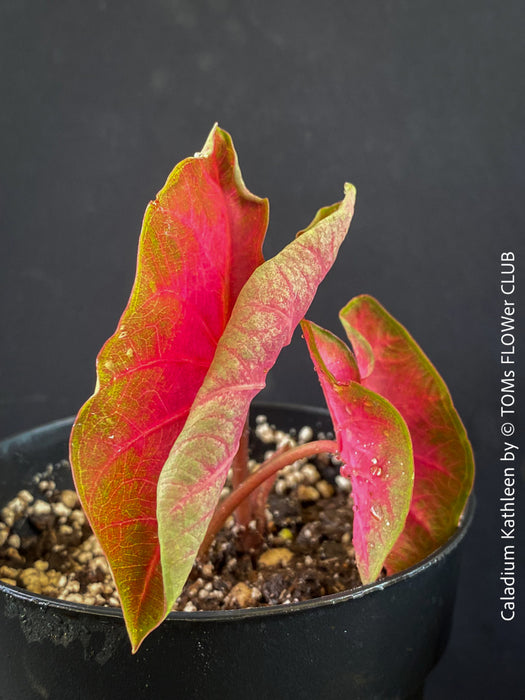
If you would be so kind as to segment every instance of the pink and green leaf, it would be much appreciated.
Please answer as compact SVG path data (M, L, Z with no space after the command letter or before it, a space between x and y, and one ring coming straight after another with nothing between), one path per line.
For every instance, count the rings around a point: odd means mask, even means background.
M277 255L256 269L241 291L228 324L218 344L216 354L182 431L174 445L160 476L158 487L158 518L165 591L168 607L173 604L180 593L216 506L229 468L236 453L251 400L263 388L268 370L273 366L282 347L290 342L294 330L308 308L319 285L332 265L347 231L354 209L355 189L347 184L345 198L340 204L322 210L307 229Z
M147 631L158 625L167 613L162 576L156 514L157 479L172 446L183 427L192 404L208 370L239 293L252 272L263 262L262 245L268 221L268 202L253 195L244 187L230 135L214 126L201 153L178 164L153 202L146 209L140 240L136 276L130 299L113 336L106 342L97 359L97 386L94 394L81 409L71 434L70 455L75 481L87 517L106 554L117 585L130 637L135 650Z
M474 466L472 450L462 423L454 407L447 387L435 368L407 331L374 298L364 295L353 299L341 310L340 317L355 352L363 386L383 396L395 406L406 422L412 439L415 468L414 492L405 527L386 562L387 573L394 573L415 564L445 542L454 532L472 487Z
M342 473L351 480L354 509L353 541L358 569L363 583L373 582L379 575L387 557L404 527L411 501L414 468L410 436L405 422L398 412L386 399L361 385L359 371L354 357L348 347L334 335L309 321L303 321L301 325L334 425L343 466Z

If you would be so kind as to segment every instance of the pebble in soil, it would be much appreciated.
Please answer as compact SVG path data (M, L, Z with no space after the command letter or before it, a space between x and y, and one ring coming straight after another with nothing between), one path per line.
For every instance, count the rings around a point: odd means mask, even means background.
M266 533L262 542L254 521L246 529L239 527L231 516L215 539L205 561L195 563L175 609L187 611L229 609L293 603L354 588L360 583L351 542L353 514L349 482L339 475L339 464L328 455L319 455L314 459L300 460L284 468L277 476L265 508ZM119 606L118 596L105 558L88 524L75 492L70 489L58 489L53 479L53 467L49 467L35 481L34 488L20 491L0 512L0 580L4 583L19 586L32 592L67 601L96 605ZM294 436L275 429L261 415L256 422L253 448L255 453L267 457L286 442L297 443L307 442L314 437L312 429L306 425ZM229 477L223 491L223 497L231 491L231 482ZM240 544L253 543L254 547L246 552ZM250 459L250 469L257 469L258 463Z

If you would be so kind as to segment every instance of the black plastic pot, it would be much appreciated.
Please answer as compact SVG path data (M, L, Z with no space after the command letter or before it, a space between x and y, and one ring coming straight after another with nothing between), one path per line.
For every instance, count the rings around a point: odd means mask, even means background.
M12 700L47 698L51 700L177 699L194 700L342 699L421 698L424 680L442 654L449 633L456 588L461 543L472 518L474 506L470 503L462 524L448 543L414 568L373 585L303 603L237 611L174 613L145 641L137 654L132 656L120 611L57 601L0 583L0 697ZM0 443L0 503L6 503L23 487L30 485L34 474L66 457L71 419L37 428ZM318 409L260 404L256 409L284 430L309 424L328 431L331 426L327 413ZM67 467L54 476L62 488L71 482Z

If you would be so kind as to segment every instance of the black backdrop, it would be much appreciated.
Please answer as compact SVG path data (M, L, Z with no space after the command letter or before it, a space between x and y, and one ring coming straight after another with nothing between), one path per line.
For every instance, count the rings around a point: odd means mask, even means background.
M323 284L308 317L337 331L337 310L352 296L363 291L374 295L408 327L444 375L473 442L477 458L478 514L466 554L453 636L446 657L428 682L427 698L520 698L524 595L518 590L518 616L512 624L500 621L502 547L499 538L499 498L502 490L499 391L500 314L499 267L501 251L514 251L518 260L518 320L523 299L524 155L523 31L525 6L520 0L418 1L313 1L151 0L147 2L3 0L0 4L0 198L1 252L0 437L74 412L93 390L95 354L115 325L128 296L134 273L137 238L145 205L161 186L175 162L200 149L214 121L232 132L248 187L271 201L271 221L265 252L273 255L323 205L341 198L343 181L350 180L358 187L357 217L332 273ZM264 398L319 404L322 397L298 336L270 377ZM525 363L523 335L517 336L518 362ZM523 518L518 526L523 564ZM517 579L525 584L523 565Z

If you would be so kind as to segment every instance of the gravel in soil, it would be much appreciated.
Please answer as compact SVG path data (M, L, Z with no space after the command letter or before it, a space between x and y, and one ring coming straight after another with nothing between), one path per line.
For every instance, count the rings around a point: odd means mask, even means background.
M296 462L278 473L265 508L266 532L262 538L254 521L241 528L231 516L215 539L205 561L195 563L175 609L185 611L231 609L293 603L354 588L360 584L352 543L352 526L353 514L349 482L339 475L339 463L327 454ZM50 465L35 480L32 488L22 490L0 512L0 581L38 594L78 603L116 607L120 604L107 561L90 528L74 490L57 488L53 478L54 468ZM309 425L294 434L285 434L269 425L264 416L258 416L251 446L254 453L267 457L285 442L304 443L315 437ZM232 490L229 477L222 493L224 497ZM250 469L256 469L259 463L250 459Z

